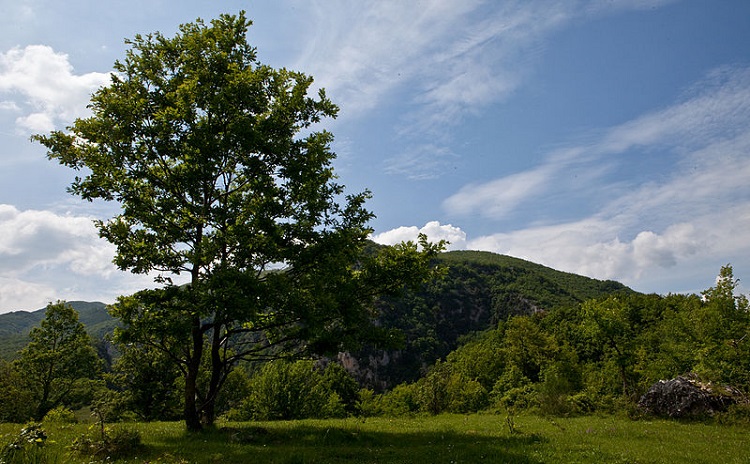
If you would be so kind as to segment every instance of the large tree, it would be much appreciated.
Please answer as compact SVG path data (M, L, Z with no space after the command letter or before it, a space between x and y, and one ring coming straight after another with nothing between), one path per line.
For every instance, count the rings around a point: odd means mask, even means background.
M119 300L113 311L125 323L119 337L124 341L148 344L165 352L183 371L186 426L193 431L213 422L216 396L231 369L240 359L273 357L282 354L342 349L348 341L378 335L370 310L378 294L399 292L406 282L419 282L429 275L428 261L442 245L412 243L364 254L372 214L363 206L370 192L346 195L333 172L332 134L315 126L325 117L335 117L337 108L320 89L315 97L307 95L313 80L304 74L260 64L245 35L251 22L242 14L223 15L207 24L202 21L183 25L172 39L157 33L133 38L124 60L116 62L110 85L99 89L91 98L92 117L76 120L68 130L34 137L49 149L48 157L81 172L69 189L83 199L117 201L122 207L120 215L98 223L101 236L117 246L115 262L121 269L139 273L157 273L162 287ZM201 364L208 364L207 374L202 374Z
M38 327L33 328L30 333L30 343L20 351L16 365L25 385L31 393L35 419L41 420L48 411L71 400L75 391L89 390L91 386L89 381L96 378L101 368L101 362L82 323L78 319L78 313L70 306L63 302L47 305L45 316Z

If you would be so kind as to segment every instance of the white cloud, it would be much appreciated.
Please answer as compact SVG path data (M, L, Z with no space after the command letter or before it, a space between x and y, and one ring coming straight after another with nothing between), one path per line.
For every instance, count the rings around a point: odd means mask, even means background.
M725 66L714 70L703 80L695 84L685 95L684 100L672 106L641 117L611 129L598 143L593 145L589 150L592 155L609 154L618 154L634 148L667 144L673 148L691 148L711 143L718 138L726 138L748 131L747 122L750 117L750 68Z
M441 225L438 221L431 221L420 228L413 226L404 226L400 227L374 235L370 238L377 243L388 245L392 245L407 241L416 241L420 233L426 235L429 241L434 242L444 240L449 241L448 250L464 249L466 242L466 234L461 229L450 224Z
M47 303L56 301L55 291L52 287L38 283L4 276L0 275L0 313L19 310L31 311L44 308Z
M443 37L461 35L465 16L475 10L482 2L474 0L459 3L443 0L433 0L419 3L385 0L359 3L355 6L347 1L317 3L316 18L327 26L316 29L317 35L307 42L307 52L300 58L298 68L305 69L315 76L318 84L326 88L347 114L355 114L372 109L394 90L407 81L414 79L445 45Z
M86 106L92 93L99 87L107 83L109 79L109 73L88 73L80 75L75 74L66 54L55 52L51 47L43 45L30 45L23 48L15 47L4 53L0 53L0 93L5 94L6 102L5 109L22 110L24 114L17 118L16 123L19 129L26 132L46 132L71 122L76 118L85 115L87 111Z
M20 108L15 102L11 101L0 101L0 110L14 111L20 111Z
M100 239L90 218L58 215L48 211L20 211L9 205L0 205L0 254L3 258L0 267L0 274L19 273L26 273L35 268L43 268L68 263L90 262L96 256L106 256L105 260L96 265L83 266L78 264L69 270L78 271L86 268L89 274L108 274L112 272L111 260L113 256L113 249ZM101 248L107 250L102 253Z
M661 293L678 292L699 292L711 284L711 278L723 264L734 262L746 263L750 257L750 203L743 203L730 208L669 225L663 230L643 230L628 237L620 234L629 226L627 214L615 217L592 217L557 225L529 227L510 232L469 238L460 227L435 221L428 222L424 227L406 226L393 229L371 237L377 243L392 244L415 239L419 233L426 233L431 240L445 239L452 242L449 250L467 249L489 251L516 257L564 271L601 279L617 280L640 291ZM750 269L735 267L735 275L743 277Z
M386 172L403 175L411 179L431 179L439 177L441 173L445 171L446 167L452 162L456 162L458 158L448 147L438 145L431 143L427 143L410 147L398 156L393 157L386 161Z
M118 271L112 262L114 247L99 237L90 217L57 214L49 211L28 210L22 211L10 205L0 204L0 312L38 309L57 299L74 300L79 299L112 302L116 296L133 292L151 285L154 281L148 276L138 276Z
M0 9L4 12L0 17L0 27L4 30L13 29L25 24L30 23L37 19L36 10L38 7L36 0L2 0L0 3Z
M562 270L601 279L614 279L632 286L637 290L663 292L699 291L703 287L687 288L671 288L672 282L686 282L697 279L707 279L718 271L720 265L735 261L746 262L750 255L750 209L750 202L733 208L671 225L660 231L643 230L630 238L620 236L622 229L633 224L619 224L620 218L590 218L554 226L534 227L480 237L467 241L466 248L490 251L515 256Z

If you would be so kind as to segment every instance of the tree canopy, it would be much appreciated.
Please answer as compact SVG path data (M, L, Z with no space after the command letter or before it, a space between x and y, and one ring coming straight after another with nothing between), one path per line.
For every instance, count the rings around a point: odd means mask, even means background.
M115 264L134 273L154 273L162 286L120 299L112 311L125 323L119 339L160 349L181 369L185 382L184 398L186 424L193 431L214 420L215 398L233 366L241 359L271 357L292 352L334 351L363 337L376 338L381 335L371 322L373 302L380 294L396 294L408 283L417 283L430 276L429 259L442 247L423 240L370 254L362 253L371 230L367 224L374 215L363 206L370 193L346 194L333 172L332 134L315 128L323 119L335 117L338 110L322 89L310 97L312 78L299 72L272 68L258 62L256 50L246 42L250 22L243 12L238 15L223 15L207 24L201 20L182 25L173 38L157 32L125 41L130 47L123 61L116 61L110 84L98 90L91 99L92 116L76 120L67 130L34 137L48 148L48 157L81 173L70 186L70 192L84 199L114 201L122 205L119 215L97 223L101 236L116 246ZM198 379L204 355L210 364L207 380Z

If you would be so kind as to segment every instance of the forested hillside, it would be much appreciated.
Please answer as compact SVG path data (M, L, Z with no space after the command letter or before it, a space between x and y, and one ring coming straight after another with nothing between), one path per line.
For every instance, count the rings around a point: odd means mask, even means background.
M615 294L630 294L632 290L617 282L597 280L556 270L520 259L488 252L468 251L453 251L440 254L437 262L446 269L445 277L426 286L420 291L397 301L387 302L383 305L381 319L384 326L397 329L400 345L388 350L364 349L350 357L343 357L344 362L357 376L360 382L376 390L381 390L405 381L412 381L424 373L426 368L458 347L461 339L468 334L493 328L513 315L525 315L578 304L589 299Z
M626 293L591 299L575 305L558 307L529 315L518 315L501 322L494 328L464 339L460 347L430 367L430 371L413 383L404 383L384 394L372 397L371 408L379 414L389 414L421 411L433 413L447 412L462 413L494 408L508 412L527 409L553 415L581 414L596 411L649 411L674 417L706 417L735 405L738 415L746 414L747 396L750 386L750 305L746 296L735 294L737 282L729 265L721 269L716 285L697 295L648 295ZM668 385L680 385L674 390L666 390Z

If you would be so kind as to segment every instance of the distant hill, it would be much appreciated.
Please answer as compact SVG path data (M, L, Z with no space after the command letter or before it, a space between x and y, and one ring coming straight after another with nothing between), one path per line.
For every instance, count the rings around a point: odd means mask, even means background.
M16 353L28 343L28 335L32 328L38 325L45 316L46 307L35 311L18 311L0 314L0 359L13 359ZM70 301L66 303L70 305L79 313L79 319L86 327L90 335L96 339L101 338L115 327L116 321L107 313L106 304L98 302Z

